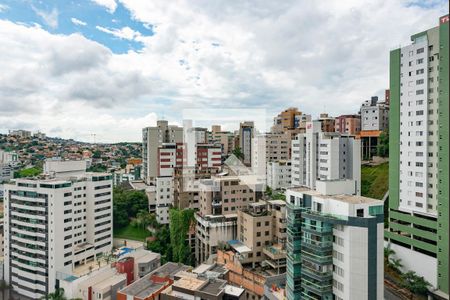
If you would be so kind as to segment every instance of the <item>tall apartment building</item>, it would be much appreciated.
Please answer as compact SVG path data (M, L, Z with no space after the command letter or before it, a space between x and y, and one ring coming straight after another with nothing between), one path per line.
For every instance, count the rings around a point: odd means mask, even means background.
M341 181L318 181L316 191L308 188L295 188L287 190L287 267L287 299L384 299L383 288L384 273L383 232L384 228L383 215L383 202L378 200L350 194L355 193L351 181L343 180Z
M250 121L248 121L240 123L239 134L239 143L241 151L243 155L243 163L248 166L252 165L251 164L252 146L252 140L254 136L254 122Z
M184 128L172 125L168 125L168 121L162 120L157 120L157 126L143 128L142 157L143 160L142 165L142 177L147 184L149 184L154 181L157 174L157 161L158 147L165 143L183 143L183 129Z
M360 133L361 127L361 119L360 115L342 115L335 118L335 131L342 134L356 135Z
M410 45L390 51L390 147L389 190L389 229L385 234L397 257L401 259L405 270L412 270L425 277L442 297L448 297L449 293L449 197L449 130L449 15L440 18L439 26L435 27L412 36Z
M353 136L343 135L333 132L322 132L320 120L307 123L306 133L297 135L296 139L292 141L292 163L291 167L292 171L291 181L293 186L305 186L314 189L318 180L354 179L355 183L355 193L360 195L360 187L361 183L360 174L361 163L360 150L360 141Z
M49 173L38 178L32 179L17 179L5 185L4 214L4 251L5 281L21 294L34 299L39 299L43 296L54 291L58 281L58 274L70 274L78 267L94 260L100 255L112 251L112 178L110 174L104 173L85 173L86 161L75 162L69 161L52 161L50 166L44 167ZM67 165L75 168L78 172L69 172ZM67 172L71 174L67 177Z

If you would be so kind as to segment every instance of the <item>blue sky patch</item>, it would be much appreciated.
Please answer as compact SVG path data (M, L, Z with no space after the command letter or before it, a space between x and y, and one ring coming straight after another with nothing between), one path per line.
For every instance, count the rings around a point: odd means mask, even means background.
M29 25L38 24L48 32L56 34L70 34L78 32L87 38L98 42L109 48L112 52L120 54L130 51L139 51L144 47L143 43L134 39L128 39L119 37L107 32L97 29L100 27L108 30L112 32L119 31L123 28L128 27L142 36L150 36L154 34L152 24L145 24L132 18L128 10L119 3L114 13L110 13L106 8L87 0L75 1L59 1L53 0L47 1L5 0L0 2L0 19L24 23Z

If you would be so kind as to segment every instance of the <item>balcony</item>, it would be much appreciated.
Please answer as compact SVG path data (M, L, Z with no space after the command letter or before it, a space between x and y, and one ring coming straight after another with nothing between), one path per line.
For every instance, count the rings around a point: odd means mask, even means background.
M316 270L313 269L308 267L304 264L302 264L302 270L301 268L302 275L305 275L310 277L321 282L324 281L328 281L332 280L332 272L330 271L326 271L324 272Z
M321 296L332 292L332 284L330 280L328 283L322 284L316 283L312 281L310 281L304 278L302 278L301 286L305 289L304 290L310 291L316 294Z
M286 250L284 249L282 249L281 245L271 245L273 246L264 247L263 249L263 253L268 257L273 260L285 259L286 257Z
M301 257L312 262L320 264L328 264L332 263L332 257L331 252L328 254L320 255L316 252L310 252L305 249L302 249L301 252Z

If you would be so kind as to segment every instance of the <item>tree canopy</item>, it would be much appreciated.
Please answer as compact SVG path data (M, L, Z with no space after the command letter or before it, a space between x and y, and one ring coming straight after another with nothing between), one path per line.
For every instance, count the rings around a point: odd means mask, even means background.
M148 199L145 191L129 190L119 187L115 187L113 191L113 213L114 227L119 228L123 227L129 224L131 218L136 218L139 211L143 211L148 212Z

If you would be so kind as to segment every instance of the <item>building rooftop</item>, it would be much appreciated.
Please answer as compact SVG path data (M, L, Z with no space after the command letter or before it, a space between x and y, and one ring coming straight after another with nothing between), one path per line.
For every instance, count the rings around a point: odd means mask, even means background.
M205 282L205 280L202 280L195 277L188 276L184 276L180 278L173 283L173 288L179 287L185 289L187 289L193 291L198 290Z
M116 274L111 277L109 277L93 286L94 289L99 290L104 290L105 288L109 288L112 286L114 286L119 283L125 280L126 280L126 274Z
M168 262L151 273L153 274L162 277L169 276L167 277L173 278L175 274L179 272L180 271L185 271L191 268L190 266L187 266L183 264L180 264L172 262Z
M205 293L213 295L217 295L221 293L226 285L226 281L224 280L208 280L206 284L200 287L198 290Z
M161 278L169 278L173 279L176 273L187 270L191 267L181 264L174 263L172 262L168 262L151 273L146 275L128 286L120 291L123 294L134 296L142 298L146 298L156 292L160 289L165 285L165 281L161 280L155 281L151 279L155 276Z
M317 191L304 187L296 187L294 188L290 188L289 190L300 192L304 194L306 194L317 197L325 199L332 199L351 204L383 204L383 201L375 199L357 195L340 194L334 195L324 195Z
M246 291L242 288L241 288L230 285L227 284L225 287L225 294L231 295L232 296L239 297Z
M229 246L235 250L236 252L241 253L247 253L252 252L252 249L251 249L240 241L238 240L232 240L228 241Z

